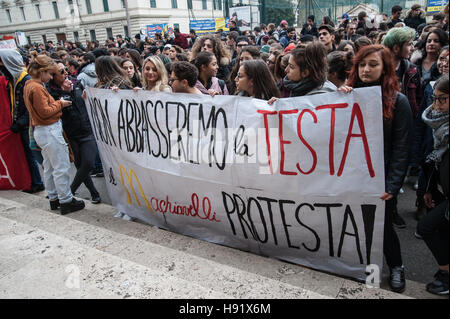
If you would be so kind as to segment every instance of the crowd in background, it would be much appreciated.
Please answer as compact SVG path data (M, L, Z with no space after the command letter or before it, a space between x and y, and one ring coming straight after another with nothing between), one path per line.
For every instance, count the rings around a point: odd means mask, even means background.
M194 30L185 35L175 28L173 36L157 34L142 41L140 33L133 39L119 35L101 44L97 41L55 44L51 41L14 50L0 50L1 72L11 84L9 88L17 98L11 100L12 132L20 134L31 176L31 185L27 191L33 193L47 189L51 208L64 214L83 209L84 203L73 196L83 182L90 192L94 204L102 201L90 177L103 177L101 161L84 102L84 88L91 87L107 89L198 94L247 96L265 100L275 108L278 98L302 96L340 91L346 93L355 88L380 85L382 93L386 191L380 196L386 203L384 239L384 252L390 271L390 287L399 293L405 290L405 278L400 243L394 227L405 228L405 222L397 211L397 197L406 178L417 176L416 218L418 222L416 236L424 240L436 259L440 269L425 289L434 294L448 294L448 71L449 64L448 35L448 5L427 24L421 5L413 5L406 13L401 6L394 6L381 22L375 21L362 11L355 20L344 14L341 23L335 25L328 16L318 24L311 15L299 32L285 21L260 25L252 30L241 31L232 20L229 31L197 36ZM78 171L72 181L69 176L70 154ZM44 166L43 182L36 162Z

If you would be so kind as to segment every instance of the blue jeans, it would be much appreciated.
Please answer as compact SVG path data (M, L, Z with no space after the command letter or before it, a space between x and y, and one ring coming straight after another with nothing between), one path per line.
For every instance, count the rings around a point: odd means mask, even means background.
M62 124L60 120L59 121L47 126L36 126L34 130L34 137L37 144L42 149L41 153L43 157L44 177L44 183L50 200L54 200L59 199L59 203L66 203L71 202L73 196L70 187L70 180L69 169L70 167L69 152L67 144L64 139L62 131Z
M31 179L31 186L38 185L42 185L43 183L40 174L39 169L32 151L30 148L29 136L28 129L25 130L20 132L21 141L28 165Z

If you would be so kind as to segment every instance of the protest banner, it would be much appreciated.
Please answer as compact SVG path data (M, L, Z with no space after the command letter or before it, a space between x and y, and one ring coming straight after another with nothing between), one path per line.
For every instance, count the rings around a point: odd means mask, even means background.
M236 22L237 27L242 31L249 30L251 30L251 21L252 23L251 14L251 7L249 6L240 6L238 7L230 7L229 9L230 21L232 21Z
M0 41L0 49L17 49L17 47L16 43L14 39L8 39L10 40L6 40Z
M448 0L428 0L427 3L427 14L431 14L440 12L445 6L448 2Z
M160 23L162 24L157 24L147 25L147 36L154 38L156 33L160 33L163 37L166 31L167 33L168 31L168 24L166 23Z
M366 265L378 265L381 274L383 254L384 203L379 197L384 191L383 133L381 94L380 87L355 89L351 94L332 93L278 100L274 106L269 106L266 101L244 97L183 94L103 90L88 88L86 104L101 156L109 194L113 203L120 211L153 225L196 238L304 265L316 269L365 280Z
M221 18L217 18L215 19L211 19L193 20L189 21L190 26L190 30L195 30L197 34L213 33L221 29L225 32L225 31L229 31L229 29L228 25L229 19Z

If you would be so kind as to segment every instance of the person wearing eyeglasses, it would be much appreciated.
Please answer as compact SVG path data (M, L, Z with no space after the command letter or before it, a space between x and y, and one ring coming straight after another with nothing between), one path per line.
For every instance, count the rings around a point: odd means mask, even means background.
M434 281L427 284L426 289L429 293L440 295L449 295L449 75L445 74L435 82L432 99L433 103L423 112L422 117L423 121L432 129L433 137L433 151L425 158L424 165L424 170L429 180L424 198L425 204L430 211L422 217L417 226L417 234L422 237L428 248L429 248L438 264L439 268L434 277ZM442 193L438 191L438 183L441 187Z
M177 93L199 94L203 94L196 86L198 75L198 71L196 67L192 64L186 61L177 61L172 64L171 68L171 72L169 80L169 84L172 88L172 92Z
M433 141L434 141L431 127L425 124L422 118L422 115L428 106L433 105L433 89L434 81L430 81L425 88L419 111L414 124L415 129L414 131L413 138L412 153L417 156L416 162L421 164L433 149ZM416 190L416 206L415 219L419 220L426 214L427 208L424 201L424 195L426 191L427 184L427 180L423 170L421 169L418 174L417 181L415 186ZM448 75L449 73L448 63L449 53L449 47L445 46L441 50L438 57L438 72L442 75ZM416 237L421 238L415 233Z
M268 59L267 59L266 63L269 69L269 70L276 81L277 81L281 80L277 78L275 74L275 66L277 58L281 53L281 51L274 50L271 54L270 54Z
M38 55L28 67L27 71L32 78L25 84L24 91L24 99L34 130L33 134L37 144L42 150L45 184L50 202L50 208L55 211L59 208L62 215L83 209L85 205L83 201L75 199L69 185L70 181L70 176L69 171L70 167L68 146L63 136L61 117L63 108L69 107L72 103L69 101L62 99L55 101L45 88L43 84L52 79L52 73L55 73L55 64L47 55Z
M61 117L63 130L68 140L74 159L74 163L77 170L70 187L73 195L76 191L83 182L91 194L91 203L96 204L101 202L100 194L95 187L90 175L91 171L94 167L97 151L97 147L90 123L88 114L85 103L82 97L84 88L80 80L74 84L67 78L68 74L67 70L61 60L55 60L56 66L52 79L47 83L47 91L56 101L62 99L73 103L70 107L63 108Z
M237 95L251 97L259 99L268 100L273 97L280 97L280 93L274 79L271 75L268 66L261 60L247 60L242 62L235 80L237 88Z

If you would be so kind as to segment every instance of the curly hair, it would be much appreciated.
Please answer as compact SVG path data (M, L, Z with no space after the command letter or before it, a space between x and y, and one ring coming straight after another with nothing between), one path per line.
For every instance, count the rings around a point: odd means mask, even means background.
M380 45L368 45L370 46L365 46L360 49L354 58L354 63L349 75L347 85L356 88L365 86L359 76L359 65L362 61L365 58L369 55L375 53L379 54L383 63L383 72L379 80L382 90L383 117L387 119L393 119L393 112L395 105L396 96L399 91L400 87L395 71L395 69L391 52L386 48Z
M221 59L225 57L229 60L230 60L230 55L229 51L225 48L220 39L218 39L211 35L206 35L204 36L203 36L197 40L192 48L192 54L191 59L195 59L198 53L202 51L202 48L206 40L210 40L213 44L213 52L215 55L219 64L220 64Z

